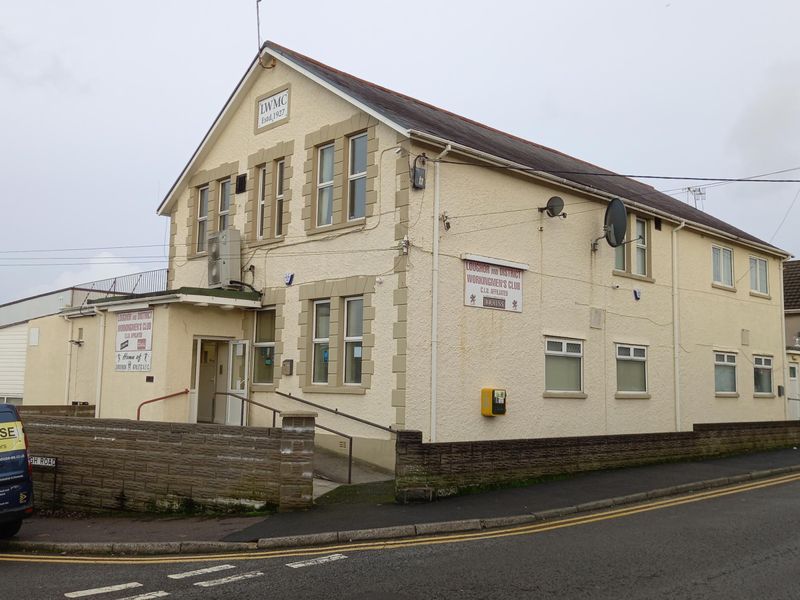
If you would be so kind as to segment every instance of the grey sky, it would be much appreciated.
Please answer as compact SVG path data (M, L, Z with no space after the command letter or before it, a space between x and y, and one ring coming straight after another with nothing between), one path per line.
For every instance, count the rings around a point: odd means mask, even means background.
M738 2L667 0L528 2L506 0L412 3L341 0L335 3L262 1L263 36L343 70L621 173L734 177L800 167L800 45L797 41L800 3L789 1ZM116 274L160 267L167 224L154 211L256 53L255 0L13 2L0 0L0 159L2 227L0 242L0 303L53 288ZM769 241L800 185L748 183L708 188L705 210ZM773 243L799 255L800 199ZM9 254L8 250L99 248L55 253ZM689 182L647 181L659 189L684 188ZM64 266L9 266L54 263L53 256L63 257ZM783 176L800 180L800 169ZM147 249L111 246L156 245Z

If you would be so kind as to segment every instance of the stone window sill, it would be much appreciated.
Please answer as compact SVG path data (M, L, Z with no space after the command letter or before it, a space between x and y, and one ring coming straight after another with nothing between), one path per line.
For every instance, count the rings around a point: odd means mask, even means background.
M651 277L636 274L626 271L621 271L616 269L612 271L613 276L623 277L643 282L654 283L655 279Z
M619 391L615 393L615 399L650 399L651 395L646 392L621 392Z
M327 232L351 228L363 227L367 221L364 217L356 220L339 223L323 226L312 227L306 231L307 235L314 235L323 234Z
M737 392L716 392L714 397L721 398L737 398L739 397L739 393Z
M718 283L712 283L711 286L713 288L731 292L736 293L737 289L733 286L730 286Z
M187 256L187 260L190 260L207 259L208 255L208 254L207 250L199 253L191 253L191 254Z
M277 388L277 383L257 383L253 382L255 383L251 383L251 391L256 392L274 392Z
M754 398L763 398L767 399L776 397L774 393L761 393L758 392L754 393Z
M284 241L284 236L279 237L271 238L265 238L261 239L251 240L247 242L248 247L254 248L257 247L277 244Z
M550 398L573 399L585 399L588 397L586 393L574 391L545 391L543 394L543 398Z
M306 386L301 388L303 393L336 394L365 395L367 390L366 388L357 386L332 386L321 384L320 385Z
M756 291L750 291L750 296L767 300L772 300L771 295Z

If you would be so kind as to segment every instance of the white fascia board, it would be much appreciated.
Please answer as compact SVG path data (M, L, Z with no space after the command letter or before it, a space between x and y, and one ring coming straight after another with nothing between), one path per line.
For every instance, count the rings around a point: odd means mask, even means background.
M200 295L180 295L177 302L192 304L206 304L210 306L231 306L239 308L245 308L258 309L262 308L260 300L251 300L231 298Z
M149 309L152 303L148 301L143 302L139 300L138 302L134 302L114 304L108 307L107 311L113 313L120 312L138 310L145 310Z
M463 260L469 260L479 262L521 270L525 271L529 270L529 265L525 263L514 262L502 259L493 258L480 255L462 253L459 257Z
M388 118L381 113L360 102L346 93L305 69L290 59L282 55L279 51L267 48L266 52L276 59L313 81L327 90L343 99L357 108L375 118L397 132L407 137L409 136L409 130Z

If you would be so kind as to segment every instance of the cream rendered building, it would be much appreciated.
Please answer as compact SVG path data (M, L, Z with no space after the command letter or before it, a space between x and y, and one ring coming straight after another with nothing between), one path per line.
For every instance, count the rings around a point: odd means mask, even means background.
M171 223L168 293L92 303L92 315L73 313L98 354L91 386L101 417L134 417L141 400L178 394L142 408L143 419L271 424L272 413L225 394L234 393L278 409L299 409L303 406L274 392L287 393L388 427L423 430L425 440L443 441L688 430L696 423L786 419L784 334L781 272L787 253L640 183L361 80L269 42L254 61L159 208ZM241 233L241 265L229 290L209 289L209 238L222 228ZM392 467L391 434L323 412L318 421L357 437L356 455ZM121 319L130 319L152 329L146 371L116 370ZM628 208L628 243L615 250L603 240L605 208L616 197ZM481 388L505 389L505 415L482 416ZM563 215L552 216L541 210L554 195L564 200Z

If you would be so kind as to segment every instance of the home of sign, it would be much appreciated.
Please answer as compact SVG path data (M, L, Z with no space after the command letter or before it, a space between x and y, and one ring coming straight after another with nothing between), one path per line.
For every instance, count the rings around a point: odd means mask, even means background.
M469 306L522 313L523 305L523 271L528 269L528 265L507 261L472 255L463 255L465 279L465 289L464 305Z

